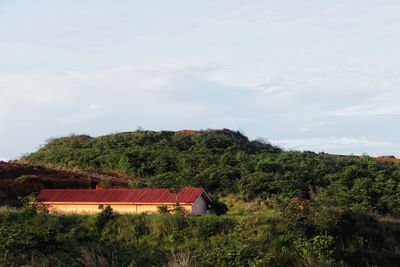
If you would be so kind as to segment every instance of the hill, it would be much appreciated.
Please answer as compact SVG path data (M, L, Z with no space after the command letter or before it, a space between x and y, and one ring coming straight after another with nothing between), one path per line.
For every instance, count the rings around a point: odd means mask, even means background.
M250 141L242 133L226 130L218 130L166 132L140 131L114 134L95 138L84 135L57 138L49 141L44 147L21 160L23 163L43 165L53 168L72 170L105 172L132 177L132 186L138 186L165 187L190 185L195 186L203 186L213 191L222 189L222 179L230 183L240 177L239 162L243 169L252 168L247 162L252 157L263 154L273 155L280 152L280 149L259 141Z
M389 162L368 157L347 157L309 152L284 151L261 140L250 140L239 132L224 129L197 131L185 130L176 132L166 131L157 132L151 131L138 131L113 134L94 138L86 135L71 136L53 139L36 152L22 158L21 162L53 168L68 170L90 171L115 174L129 177L131 187L169 187L200 186L215 194L234 194L246 200L258 198L266 199L279 194L310 199L317 195L329 194L337 191L343 193L348 203L381 214L400 214L400 208L395 203L400 203L400 169L398 163Z

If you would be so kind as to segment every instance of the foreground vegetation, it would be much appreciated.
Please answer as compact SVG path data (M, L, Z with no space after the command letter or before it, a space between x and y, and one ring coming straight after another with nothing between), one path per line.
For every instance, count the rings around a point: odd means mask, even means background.
M370 215L341 207L322 207L313 203L307 208L299 208L299 203L283 198L278 198L273 201L272 208L277 210L266 215L260 214L240 216L236 214L219 216L211 214L197 217L185 217L178 214L172 215L118 215L106 208L98 215L51 215L44 212L36 213L35 209L28 206L22 209L4 208L0 210L0 266L196 266L398 266L400 262L400 223L396 220L385 221Z

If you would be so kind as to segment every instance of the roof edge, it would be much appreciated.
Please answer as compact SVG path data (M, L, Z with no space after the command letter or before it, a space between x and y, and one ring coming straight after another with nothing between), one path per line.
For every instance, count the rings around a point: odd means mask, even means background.
M43 204L52 204L67 205L71 204L78 205L99 205L103 204L120 205L173 205L176 203L174 202L138 202L134 203L130 202L45 202L37 201ZM195 203L189 202L179 202L180 205L192 205Z

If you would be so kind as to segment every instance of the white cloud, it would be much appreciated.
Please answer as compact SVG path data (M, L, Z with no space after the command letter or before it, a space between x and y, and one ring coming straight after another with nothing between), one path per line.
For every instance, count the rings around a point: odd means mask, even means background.
M314 84L315 80L303 80L299 77L270 78L264 83L255 87L245 87L214 79L214 74L220 73L223 67L213 62L195 64L127 65L115 68L90 71L7 73L0 73L0 89L4 97L0 98L0 123L9 127L0 129L0 138L16 141L0 145L3 150L15 151L18 146L19 155L33 150L47 138L71 133L104 134L117 131L133 130L139 125L147 129L214 128L228 128L244 130L250 137L263 136L277 140L276 144L293 149L358 152L390 151L386 136L379 142L376 136L371 139L367 133L364 138L350 137L328 137L333 131L338 135L346 135L358 123L342 121L348 117L362 115L378 115L385 116L396 114L397 109L389 104L378 110L378 106L359 105L354 108L342 108L343 104L355 102L351 97L345 97L346 101L335 101L353 93L342 90L315 90L316 85L325 85L326 79ZM299 136L323 134L322 138L295 138ZM365 95L366 99L376 97L374 93L369 92ZM334 112L326 111L329 107L333 107ZM15 153L9 152L10 157L15 157ZM25 135L29 128L29 136Z
M383 116L400 115L400 107L396 104L390 104L386 103L386 104L382 103L381 105L366 104L362 105L357 105L348 107L330 112L329 114L333 116L345 117L358 116Z
M94 110L103 108L103 105L97 104L92 104L86 107L88 108L86 109L90 110Z
M340 137L332 136L330 137L299 138L287 139L275 140L271 140L271 143L288 149L297 150L307 150L319 152L325 152L330 151L334 153L340 153L349 154L356 153L360 154L364 153L368 150L377 155L376 151L383 148L394 147L399 146L393 143L380 140L376 140L365 137L346 137L344 136Z
M322 127L328 123L325 121L316 121L318 122L309 123L304 125L300 127L300 130L303 132L309 132L318 127Z
M239 88L224 85L208 78L208 74L216 67L212 65L195 63L189 65L127 66L95 71L69 71L62 73L47 72L9 73L0 73L0 89L2 93L0 104L0 123L8 128L0 128L0 139L12 141L0 143L0 149L7 151L18 151L22 153L31 151L49 137L72 133L103 134L117 131L134 130L139 125L149 129L207 128L211 126L237 128L245 121L251 123L250 117L255 114L250 102L254 94L245 88ZM239 113L235 110L240 105L247 110ZM7 152L14 158L15 152Z

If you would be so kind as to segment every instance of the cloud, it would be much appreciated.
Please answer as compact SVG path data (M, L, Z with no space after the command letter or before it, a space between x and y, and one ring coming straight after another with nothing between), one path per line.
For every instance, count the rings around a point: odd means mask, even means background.
M313 143L313 137L327 138L328 145L332 136L342 136L393 143L400 139L398 122L400 95L400 55L398 51L400 40L398 33L400 4L394 1L384 0L379 2L338 0L325 3L315 0L306 3L282 1L262 1L244 4L240 1L225 1L207 4L188 1L178 7L171 4L148 5L133 1L117 5L104 1L99 4L44 0L40 5L8 1L0 11L0 48L0 145L4 157L13 158L35 149L48 137L64 135L74 132L94 135L134 129L139 125L147 129L207 128L211 127L241 129L252 138L263 136L276 140L297 140L310 141L313 149L328 149L336 152L340 147L351 153L359 151L390 153L399 147L365 142L350 144L343 141L327 146L325 142Z
M0 149L9 153L10 157L16 157L14 150L23 153L32 151L48 137L64 135L74 132L95 135L136 129L139 125L147 129L157 130L166 129L223 127L236 129L245 124L255 124L258 107L252 104L256 92L243 87L228 86L209 78L209 73L219 69L212 63L204 63L160 65L127 65L115 68L92 71L36 72L0 72L0 89L2 93L0 100L0 124L8 126L0 129L0 139L11 141L0 143Z
M98 104L92 104L88 106L87 109L90 110L94 110L103 108L103 106Z
M251 137L264 136L276 140L278 145L294 149L338 151L342 149L351 153L358 151L374 151L387 149L388 145L386 136L381 143L366 134L364 138L350 137L333 138L328 135L347 136L358 122L342 120L360 114L379 114L384 117L396 112L389 103L380 111L376 106L358 105L354 108L341 107L355 102L350 93L345 90L316 90L315 88L334 78L334 76L327 77L322 74L313 74L314 79L305 79L304 76L267 77L265 82L257 86L245 86L240 84L230 83L223 79L215 79L220 73L225 71L224 66L213 62L194 62L190 64L177 63L153 65L124 65L120 67L91 71L41 72L0 72L0 89L3 96L0 100L0 123L9 127L0 129L0 138L12 141L1 143L0 148L4 151L10 151L5 156L11 158L33 150L48 137L66 135L73 132L95 135L136 129L139 125L145 128L154 130L169 129L229 128L242 130ZM375 93L365 93L365 99L376 97ZM320 134L326 138L308 138ZM352 74L341 82L354 78Z
M365 104L352 106L337 110L330 112L329 115L342 117L363 116L396 116L400 115L400 107L398 107L398 104L384 104L382 103L381 105Z
M0 161L4 161L5 162L9 161L9 159L5 157L0 157Z
M315 122L309 123L300 127L300 130L303 132L309 132L318 127L321 127L327 124L327 122L325 121L319 121Z
M340 153L349 154L356 153L361 154L367 151L371 151L371 153L376 153L377 149L382 149L390 147L398 147L398 145L390 142L380 140L376 140L365 137L348 137L344 136L340 137L333 136L329 137L298 138L289 139L271 140L271 143L288 149L297 150L306 150L320 152L325 152L330 151L334 153Z

